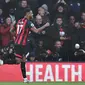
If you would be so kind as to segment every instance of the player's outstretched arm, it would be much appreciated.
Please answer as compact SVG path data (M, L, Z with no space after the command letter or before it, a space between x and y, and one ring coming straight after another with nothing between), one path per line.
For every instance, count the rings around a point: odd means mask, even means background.
M37 33L43 30L44 29L46 29L49 25L50 27L50 23L48 21L46 24L41 27L37 29L35 26L31 28L31 32L32 31L36 33Z

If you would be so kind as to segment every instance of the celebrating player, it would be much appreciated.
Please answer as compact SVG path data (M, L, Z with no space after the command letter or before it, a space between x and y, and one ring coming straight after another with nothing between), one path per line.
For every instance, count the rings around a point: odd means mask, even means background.
M15 51L14 55L16 56L16 63L21 63L20 66L21 64L21 69L24 81L24 82L28 82L27 78L26 77L26 72L25 65L26 59L25 54L25 50L26 46L25 48L26 44L27 38L29 34L29 31L33 31L33 32L37 33L43 30L44 29L46 29L50 24L48 22L44 25L41 27L37 29L36 28L32 22L31 21L32 17L33 19L33 14L31 10L27 8L26 10L25 8L24 15L25 15L24 18L21 19L17 22L16 31L15 46ZM4 60L0 60L0 65L6 64L10 63L8 62L4 63L6 62Z

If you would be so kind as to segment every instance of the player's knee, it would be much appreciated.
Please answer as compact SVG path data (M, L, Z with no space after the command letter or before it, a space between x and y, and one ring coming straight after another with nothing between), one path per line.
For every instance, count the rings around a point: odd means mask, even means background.
M26 62L26 57L23 57L22 62Z

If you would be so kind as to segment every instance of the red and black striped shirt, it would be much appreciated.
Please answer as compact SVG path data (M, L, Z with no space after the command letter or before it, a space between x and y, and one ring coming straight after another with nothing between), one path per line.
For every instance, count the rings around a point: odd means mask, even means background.
M17 27L16 31L16 35L15 44L22 45L26 45L28 35L29 35L30 28L31 28L35 25L33 23L25 18L21 19L20 19L17 24L16 29Z

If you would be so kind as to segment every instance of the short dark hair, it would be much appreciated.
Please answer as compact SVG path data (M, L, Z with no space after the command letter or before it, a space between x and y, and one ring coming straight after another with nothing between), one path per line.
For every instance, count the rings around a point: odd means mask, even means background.
M28 12L32 11L31 10L30 8L26 8L24 11L24 15Z

